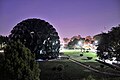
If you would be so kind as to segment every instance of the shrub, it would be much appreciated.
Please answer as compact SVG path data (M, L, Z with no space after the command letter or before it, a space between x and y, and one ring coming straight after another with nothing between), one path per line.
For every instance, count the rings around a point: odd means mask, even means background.
M91 60L93 58L91 57L87 57L88 60Z
M80 54L81 58L83 55L84 54Z
M4 73L2 77L2 80L39 80L40 72L39 66L38 65L36 61L35 60L35 55L31 53L29 49L27 48L22 44L18 41L17 42L11 41L7 44L7 45L4 51L5 57L3 65L4 65L3 70L4 72L2 73Z

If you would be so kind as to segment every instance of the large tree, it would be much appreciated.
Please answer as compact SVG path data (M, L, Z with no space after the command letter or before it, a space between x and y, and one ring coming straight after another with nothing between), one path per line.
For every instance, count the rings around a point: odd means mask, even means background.
M0 76L1 80L39 80L40 74L40 70L38 64L35 60L35 55L31 53L31 51L23 45L20 41L14 42L15 41L10 41L7 45L5 49L3 50L5 51L4 54L4 59L2 63L4 65L2 65L0 73L3 73Z
M40 59L56 58L58 56L60 45L59 37L57 32L56 31L54 27L47 22L43 20L39 19L28 19L26 20L25 20L19 23L15 26L11 32L10 36L8 37L12 40L16 40L15 41L19 39L24 45L30 49L32 53L36 53L36 57L37 59L42 58Z
M100 59L105 59L103 60L107 59L111 59L113 54L110 46L110 37L108 33L102 33L100 34L99 34L98 47L97 48L98 52L97 50L97 55L98 55Z
M69 48L73 48L71 49L76 48L82 48L83 44L85 39L84 38L80 38L80 39L75 38L69 42L67 46Z
M117 59L118 60L120 61L120 25L117 26L112 28L111 31L108 32L110 38L110 42L109 42L112 50L114 53L114 55Z
M102 59L111 59L112 57L116 57L117 60L120 61L120 25L116 26L118 27L112 27L111 31L110 31L107 33L103 33L99 34L99 38L98 49L97 47L98 52L97 52L99 57Z
M67 46L67 47L71 49L75 48L75 47L78 43L79 40L75 38L69 42Z

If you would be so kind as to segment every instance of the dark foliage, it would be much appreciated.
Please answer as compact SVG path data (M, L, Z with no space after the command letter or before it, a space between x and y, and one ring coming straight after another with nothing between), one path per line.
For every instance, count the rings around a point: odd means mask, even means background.
M110 44L109 45L111 46L111 50L114 52L114 56L116 56L118 62L119 60L120 62L120 25L116 26L118 27L114 27L110 30L112 31L108 31L110 32L108 33L110 38Z
M116 57L116 60L119 61L120 61L120 25L117 26L112 28L111 31L110 31L107 33L103 33L99 35L100 37L100 41L98 45L98 49L97 47L98 53L97 51L98 56L102 59L111 59L112 57Z
M7 35L6 37L1 35L0 36L0 48L1 50L4 46L2 45L5 45L7 43L8 39Z
M56 58L58 56L60 45L59 37L58 34L53 26L43 20L37 19L28 19L26 20L25 20L19 23L15 26L11 32L10 37L9 35L10 40L15 40L15 41L19 39L22 43L23 44L28 48L30 49L32 53L36 53L36 58L39 59L39 58L43 59Z
M35 55L31 53L29 49L27 48L22 44L18 41L19 42L14 42L12 41L8 43L4 51L5 51L4 54L4 58L0 61L2 61L1 69L0 74L1 72L0 79L1 80L39 80L40 72L39 66L38 65L36 61L35 60Z
M83 55L84 54L80 54L81 58Z

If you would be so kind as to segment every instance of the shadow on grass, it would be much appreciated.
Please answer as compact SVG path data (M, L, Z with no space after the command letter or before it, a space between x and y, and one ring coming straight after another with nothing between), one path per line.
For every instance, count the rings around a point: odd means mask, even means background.
M40 76L41 80L120 80L117 78L118 79L112 78L109 79L109 77L104 75L97 74L80 66L68 60L58 60L54 61L49 61L39 62L41 70L41 72ZM88 62L84 64L90 64L88 65L92 64L90 65L95 66L99 65L96 63L91 63ZM88 79L90 75L91 76L92 76L93 79Z

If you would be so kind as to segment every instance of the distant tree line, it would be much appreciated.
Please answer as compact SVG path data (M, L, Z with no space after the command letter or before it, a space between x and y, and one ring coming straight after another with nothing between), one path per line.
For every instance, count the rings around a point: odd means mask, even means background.
M64 42L68 44L65 44L64 48L71 49L79 49L83 48L84 44L93 44L94 41L93 40L91 36L87 36L86 38L82 38L79 34L78 36L74 36L70 39L66 38L63 38Z

